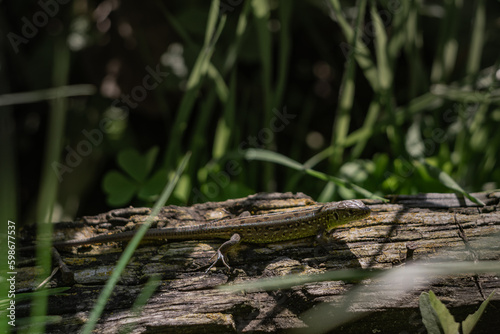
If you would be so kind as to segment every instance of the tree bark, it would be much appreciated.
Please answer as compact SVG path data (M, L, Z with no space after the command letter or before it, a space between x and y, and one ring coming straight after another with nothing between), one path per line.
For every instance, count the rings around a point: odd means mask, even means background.
M376 289L359 293L357 300L349 304L348 312L367 316L337 328L338 332L349 333L371 332L377 328L382 332L422 332L425 328L422 324L418 307L420 292L432 290L450 309L459 322L475 311L483 300L495 289L500 290L499 274L466 275L462 274L442 275L430 281L415 281L415 288L400 295L386 294L387 288L396 289L374 279L314 282L274 291L230 292L214 289L218 286L292 274L315 274L346 269L388 269L405 266L410 262L453 261L498 261L500 257L500 192L473 194L487 204L483 208L453 194L425 194L414 196L390 196L390 203L372 200L363 200L373 210L370 217L335 229L328 244L315 245L315 238L265 245L242 244L228 254L231 271L222 266L203 273L222 240L190 240L170 242L143 242L136 251L107 305L96 329L97 333L117 333L127 325L133 333L163 333L172 332L195 333L274 332L311 326L301 315L320 303L343 307L346 295L352 290L370 286ZM69 290L49 298L49 315L60 316L59 321L47 327L47 333L65 333L78 331L85 321L126 244L118 242L60 249L61 258L74 275L69 277L57 274L48 283L49 288L70 286ZM215 203L196 204L191 207L168 206L163 208L152 227L178 226L237 216L246 210L255 215L317 204L305 194L273 193ZM54 240L62 240L90 237L104 233L115 233L137 228L150 212L150 208L125 208L71 222L55 224ZM500 293L496 292L473 333L481 333L500 326ZM42 275L32 263L18 269L17 292L29 291L35 287L35 279ZM152 275L159 275L161 279L154 293L138 314L130 309ZM29 316L30 303L17 303L17 317ZM30 244L33 233L25 230L23 246Z

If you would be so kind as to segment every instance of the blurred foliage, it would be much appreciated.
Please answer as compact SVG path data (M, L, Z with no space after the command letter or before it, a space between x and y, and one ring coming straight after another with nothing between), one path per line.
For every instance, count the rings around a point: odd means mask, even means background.
M36 195L45 177L42 168L55 173L58 180L53 221L106 211L110 206L151 205L186 151L192 151L190 163L173 195L172 203L185 204L238 197L261 191L301 191L323 201L374 194L494 190L500 182L498 154L500 144L499 71L499 2L347 1L190 1L121 2L117 0L77 0L63 4L54 0L43 3L21 1L5 3L2 8L2 68L10 83L1 91L0 106L14 111L3 115L16 121L10 144L16 149L1 156L6 170L18 169L13 183L3 191L19 199L15 210L22 213L22 221L34 221L36 205L44 194ZM66 101L66 114L60 119L62 138L48 142L54 117L62 117L49 112L54 98ZM260 149L277 155L272 159L248 159L247 149ZM69 51L70 61L67 71L57 70L59 55ZM49 144L60 153L60 160L43 163ZM65 91L48 94L45 90L62 86L62 78L67 78ZM297 168L275 163L282 157L295 161ZM93 84L95 91L77 91L74 85ZM25 103L5 94L21 93Z
M167 181L167 174L165 170L159 169L152 175L150 175L158 154L158 147L153 147L144 155L139 154L135 149L127 149L118 153L117 161L121 169L125 172L114 170L108 171L103 180L103 189L107 194L108 203L114 206L123 206L130 202L135 195L140 199L145 201L154 202L157 198Z

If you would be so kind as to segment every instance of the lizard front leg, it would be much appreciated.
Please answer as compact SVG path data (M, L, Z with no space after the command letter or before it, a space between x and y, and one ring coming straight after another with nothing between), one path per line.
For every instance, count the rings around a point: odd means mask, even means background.
M240 243L241 239L241 236L237 233L236 233L232 235L231 239L225 242L218 248L217 253L210 259L212 259L216 256L217 256L216 260L213 262L205 272L206 273L220 260L222 261L225 266L229 269L231 269L230 268L226 261L226 254L231 248Z

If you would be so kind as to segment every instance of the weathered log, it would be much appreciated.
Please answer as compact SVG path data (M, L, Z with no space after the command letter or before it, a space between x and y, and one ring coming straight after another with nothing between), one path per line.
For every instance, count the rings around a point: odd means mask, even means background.
M234 293L213 289L218 285L239 283L251 280L287 275L292 273L311 274L350 268L370 268L389 269L413 261L498 261L500 257L500 193L475 193L487 206L481 207L453 194L426 194L414 196L390 196L390 204L372 200L363 201L372 208L372 215L366 219L335 229L330 242L317 246L312 238L268 245L242 245L228 254L232 272L223 267L203 273L222 240L159 242L144 242L135 253L106 307L97 328L98 333L117 333L128 324L134 333L185 332L190 333L272 332L308 326L299 315L321 302L340 305L343 296L356 286L376 284L369 281L335 281L311 283L283 290ZM419 332L423 329L418 308L418 297L421 292L431 290L462 320L468 313L472 313L490 292L500 287L498 274L450 275L438 277L430 283L419 286L399 298L384 296L382 287L379 294L362 296L366 300L350 307L349 312L375 312L366 317L342 327L342 332L360 333L379 329L383 332ZM49 283L49 287L72 286L69 291L49 298L49 315L59 315L62 321L47 327L48 333L65 333L77 331L85 321L124 248L123 242L60 249L62 259L73 272L75 283L69 286L58 274ZM236 216L245 211L258 215L317 203L302 194L261 194L223 202L198 204L188 207L168 206L162 210L152 227L177 226L202 221ZM150 210L146 208L124 208L95 216L82 218L76 222L55 224L54 240L81 238L133 229L144 222ZM154 274L161 274L161 283L139 315L132 313L130 308L149 277ZM477 334L500 326L500 293L496 293L476 329ZM41 274L32 264L18 269L17 290L28 291L34 287L36 275ZM29 315L29 303L17 304L17 318ZM25 245L30 243L30 234L25 231Z

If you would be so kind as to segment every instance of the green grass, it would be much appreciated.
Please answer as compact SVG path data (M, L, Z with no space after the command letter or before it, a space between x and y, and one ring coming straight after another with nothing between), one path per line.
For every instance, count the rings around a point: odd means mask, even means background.
M36 218L38 222L37 236L38 242L36 248L37 265L42 268L42 272L51 273L51 252L46 251L51 247L50 240L52 236L52 224L43 223L52 221L52 216L59 186L57 176L53 171L52 166L52 162L57 161L63 146L63 136L68 104L66 98L62 97L51 100L51 108L48 129L49 136L46 145L42 170L42 181L40 185L37 204ZM64 48L64 40L58 40L55 44L55 48L62 48L66 52L56 52L54 60L54 68L52 80L55 87L63 86L67 84L69 72L70 58L70 51ZM45 333L45 326L44 322L35 320L46 315L47 307L48 295L42 293L37 295L33 298L32 305L37 306L31 308L31 317L33 320L29 331L32 333Z

